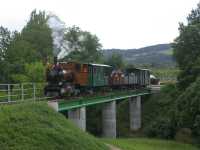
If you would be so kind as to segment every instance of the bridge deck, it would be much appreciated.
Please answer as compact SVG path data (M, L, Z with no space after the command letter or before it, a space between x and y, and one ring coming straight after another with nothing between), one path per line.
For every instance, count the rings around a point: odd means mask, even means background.
M81 98L74 100L67 100L51 101L49 102L50 106L52 104L56 104L57 110L58 111L60 112L76 108L98 104L113 101L124 100L129 98L139 96L146 95L151 93L149 89L144 89L142 90L136 90L132 91L120 92L105 96L99 96L93 97Z

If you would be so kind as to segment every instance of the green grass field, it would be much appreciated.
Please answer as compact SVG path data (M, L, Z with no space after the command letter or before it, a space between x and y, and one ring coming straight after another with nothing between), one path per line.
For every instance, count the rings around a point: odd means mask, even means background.
M109 144L110 144L114 145L122 150L198 150L198 148L188 144L184 144L171 141L163 140L150 139L140 138L135 138L133 139L115 139L117 140L109 139L102 140L104 141Z

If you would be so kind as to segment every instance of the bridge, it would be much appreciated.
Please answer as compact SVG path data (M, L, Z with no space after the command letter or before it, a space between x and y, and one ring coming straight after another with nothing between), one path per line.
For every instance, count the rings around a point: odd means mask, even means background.
M72 109L89 106L113 101L125 100L132 97L141 96L146 95L151 93L150 89L141 89L143 90L139 90L123 91L119 92L121 91L114 92L110 94L103 96L94 95L94 96L78 98L70 100L70 99L67 100L63 99L56 101L49 101L49 105L54 106L56 107L53 107L56 111L61 112L66 111Z
M70 120L81 129L85 131L86 129L86 117L87 119L86 110L88 106L94 105L103 104L102 111L102 132L103 137L116 138L116 108L117 102L128 100L129 102L129 111L130 129L135 131L141 128L141 98L145 95L159 92L161 86L155 86L148 89L132 90L124 91L126 90L112 92L108 94L103 94L87 97L82 97L65 100L66 99L60 100L54 100L48 101L48 105L58 112L68 112L68 119ZM15 85L7 84L0 84L0 104L16 103L19 102L32 101L47 100L50 98L43 96L43 85L38 85L34 83L27 83L25 84L13 84Z
M103 104L102 111L102 123L103 137L114 138L116 137L116 113L117 109L116 108L117 102L127 100L129 101L129 103L130 129L135 131L141 128L141 97L148 94L151 94L151 91L148 89L143 89L139 90L135 90L127 91L116 92L110 95L104 96L86 97L74 100L65 100L53 101L49 101L48 104L57 111L60 112L68 112L68 119L75 123L78 127L85 131L86 129L86 116L87 118L86 111L87 107L92 105Z

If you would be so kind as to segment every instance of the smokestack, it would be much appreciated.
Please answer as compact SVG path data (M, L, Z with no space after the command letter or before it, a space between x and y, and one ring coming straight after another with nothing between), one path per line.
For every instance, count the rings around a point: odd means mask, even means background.
M54 65L58 64L57 63L57 56L54 56Z

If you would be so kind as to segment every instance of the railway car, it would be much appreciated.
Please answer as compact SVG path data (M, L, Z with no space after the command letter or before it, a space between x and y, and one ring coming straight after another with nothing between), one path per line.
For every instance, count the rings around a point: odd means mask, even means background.
M139 77L140 77L139 81L140 83L139 84L143 87L145 87L150 84L150 71L147 69L140 69L140 73Z
M139 69L133 68L129 68L125 70L126 74L126 79L127 77L126 81L126 85L130 86L131 87L135 88L139 87L139 77L140 73L139 75Z
M117 70L113 70L110 75L109 82L109 86L111 86L113 88L119 88L121 86L125 85L125 76L122 70L118 69Z
M129 68L125 70L126 74L125 84L132 87L136 88L145 87L150 84L150 70L146 69L133 68Z

